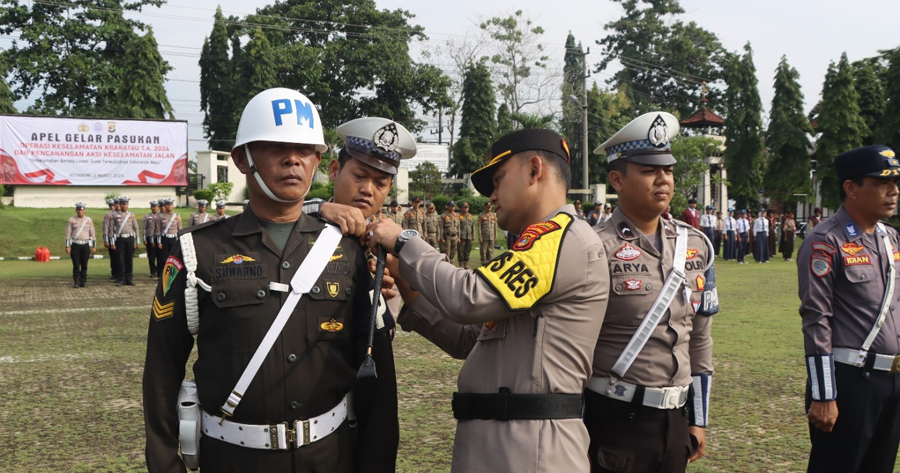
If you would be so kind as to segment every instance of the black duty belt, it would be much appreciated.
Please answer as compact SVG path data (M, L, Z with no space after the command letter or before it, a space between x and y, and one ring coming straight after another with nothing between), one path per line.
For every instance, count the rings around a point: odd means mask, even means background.
M450 237L454 237L458 235L457 233L448 233L446 236Z
M488 394L476 393L454 393L452 403L453 412L455 419L514 420L559 419L582 418L582 394L510 394L507 388L501 388L501 392Z

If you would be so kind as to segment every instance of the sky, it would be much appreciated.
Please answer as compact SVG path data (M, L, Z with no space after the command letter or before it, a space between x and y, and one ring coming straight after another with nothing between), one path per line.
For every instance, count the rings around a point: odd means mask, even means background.
M878 50L900 47L900 29L896 28L896 19L900 17L900 3L896 0L760 0L746 1L724 0L680 0L685 13L678 18L685 22L694 21L700 26L716 34L726 49L739 52L749 40L753 48L761 98L766 109L771 105L774 71L782 56L786 55L789 63L798 70L807 113L817 101L829 62L838 60L844 51L852 61L878 54ZM550 71L561 72L565 40L569 32L591 52L587 58L589 67L601 61L601 47L594 43L606 35L603 25L620 17L623 11L620 5L608 0L455 0L449 3L426 0L375 0L379 8L407 10L416 16L410 22L424 27L429 39L415 48L431 50L476 31L480 20L496 16L507 16L519 9L545 30L542 41L551 60ZM225 15L244 16L275 0L170 0L161 8L147 7L143 12L129 15L151 25L163 56L174 69L168 74L166 87L177 118L189 121L189 146L191 154L208 148L202 132L203 113L199 111L199 56L204 39L210 34L216 6L220 4ZM604 85L611 71L592 74L588 80ZM28 105L28 100L16 103L21 109Z

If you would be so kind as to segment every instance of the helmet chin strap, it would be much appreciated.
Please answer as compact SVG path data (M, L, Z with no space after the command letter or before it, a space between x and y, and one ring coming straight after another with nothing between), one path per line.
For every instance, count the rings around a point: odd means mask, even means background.
M275 201L283 203L292 203L302 201L308 193L311 187L312 178L309 181L306 190L301 197L291 200L282 199L274 195L274 194L265 183L259 174L252 158L248 143L244 145L245 152L248 159L248 164L250 165L250 169L261 188L269 198Z

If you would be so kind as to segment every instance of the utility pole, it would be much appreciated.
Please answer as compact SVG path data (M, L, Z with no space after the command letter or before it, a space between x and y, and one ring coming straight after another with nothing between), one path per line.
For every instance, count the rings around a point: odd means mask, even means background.
M583 84L582 107L583 111L582 124L582 134L583 144L582 148L583 180L583 187L589 191L590 187L589 180L589 173L588 158L590 151L588 148L588 119L587 82L588 75L587 72L586 57L591 50L589 48L582 54L583 74ZM585 203L589 199L589 194L584 199Z

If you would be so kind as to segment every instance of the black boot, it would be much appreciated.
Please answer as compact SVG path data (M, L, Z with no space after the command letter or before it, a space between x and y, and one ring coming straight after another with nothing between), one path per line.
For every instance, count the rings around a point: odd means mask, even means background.
M80 284L80 282L78 278L74 278L74 281L73 288L77 288L81 287Z

